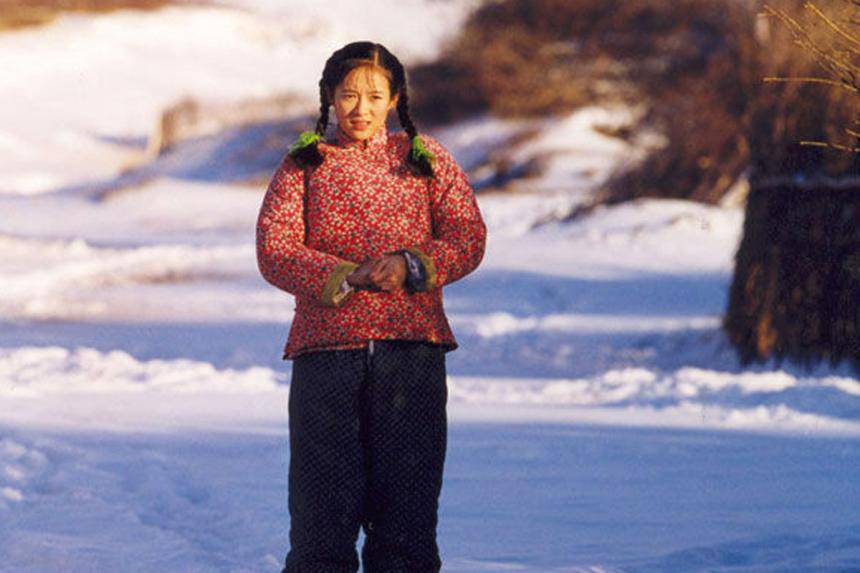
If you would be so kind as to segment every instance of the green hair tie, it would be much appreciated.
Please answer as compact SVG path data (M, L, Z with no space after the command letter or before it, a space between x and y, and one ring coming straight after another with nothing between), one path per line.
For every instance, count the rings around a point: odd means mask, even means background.
M316 142L321 138L319 134L314 131L306 131L301 133L297 141L289 148L289 153L293 154L301 149L309 146Z
M419 135L417 135L412 138L411 157L413 161L417 161L424 156L431 165L436 159L433 153L426 149Z

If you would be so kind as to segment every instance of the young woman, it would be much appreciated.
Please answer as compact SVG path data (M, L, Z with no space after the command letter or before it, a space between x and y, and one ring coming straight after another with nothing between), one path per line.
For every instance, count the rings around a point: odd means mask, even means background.
M354 42L334 52L326 63L320 84L320 116L314 132L304 132L278 167L263 200L257 224L257 257L262 276L273 285L295 296L297 307L282 358L293 361L289 401L290 464L289 469L290 546L283 573L350 573L358 570L357 536L363 526L366 537L361 557L365 573L438 572L442 566L436 541L438 500L441 490L447 435L445 354L458 347L443 309L442 288L475 270L484 256L486 228L467 177L448 151L433 137L418 134L409 114L406 74L399 60L379 43ZM386 116L395 108L403 130L389 133ZM335 133L326 137L330 107L338 120Z

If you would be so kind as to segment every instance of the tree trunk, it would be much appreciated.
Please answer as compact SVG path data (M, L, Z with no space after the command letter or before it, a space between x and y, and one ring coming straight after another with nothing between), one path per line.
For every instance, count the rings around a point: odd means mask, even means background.
M786 356L808 369L827 359L832 367L846 359L860 372L860 198L860 180L824 178L808 181L785 178L780 181L752 183L747 202L743 236L735 258L735 272L723 325L743 364L775 358L779 365Z

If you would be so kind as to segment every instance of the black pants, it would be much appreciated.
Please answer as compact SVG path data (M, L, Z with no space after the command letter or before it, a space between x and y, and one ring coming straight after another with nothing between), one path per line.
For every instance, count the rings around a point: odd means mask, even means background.
M315 351L294 358L289 401L290 464L289 471L290 550L282 573L355 573L359 568L356 544L360 527L364 528L366 538L361 555L365 573L436 573L442 568L436 538L438 501L441 490L447 438L445 352L441 346L422 341L374 340L372 349Z

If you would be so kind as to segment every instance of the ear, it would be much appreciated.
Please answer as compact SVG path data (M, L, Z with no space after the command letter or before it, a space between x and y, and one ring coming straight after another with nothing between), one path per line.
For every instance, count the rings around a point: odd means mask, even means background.
M397 106L399 99L399 93L398 93L391 99L387 109L389 112Z

